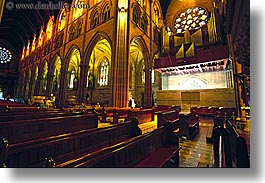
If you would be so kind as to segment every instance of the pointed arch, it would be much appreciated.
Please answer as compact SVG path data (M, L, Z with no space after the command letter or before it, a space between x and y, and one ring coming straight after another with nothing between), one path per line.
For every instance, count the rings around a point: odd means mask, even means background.
M160 22L162 19L163 21L163 15L161 6L159 1L158 0L154 0L153 5L153 10L152 14L153 18L152 18L154 22L158 27Z
M144 39L142 36L136 36L132 38L130 42L130 44L131 46L133 42L137 43L139 46L139 47L143 54L143 59L144 57L145 64L147 64L147 62L149 59L149 51Z
M103 23L109 20L110 18L110 14L111 10L110 12L111 2L107 1L104 1L103 5L102 6L102 14L101 12L102 16L102 23Z
M59 12L57 17L56 24L56 32L60 32L61 31L66 27L66 22L68 14L66 10L66 8L62 8Z
M196 75L192 75L188 76L184 81L183 79L183 82L179 85L182 86L186 89L195 89L206 88L206 87L209 82L205 79Z
M102 12L101 8L99 6L95 6L90 15L90 19L89 17L91 23L90 26L91 30L92 29L96 27L100 24L101 24L102 20L102 15L101 17Z
M80 58L82 61L81 57L82 53L81 55L81 51L79 47L75 44L73 44L69 49L64 58L65 58L65 59L62 65L62 68L65 69L68 67L70 60L71 57L74 52L77 51L80 53Z
M107 33L99 31L92 37L92 38L86 48L84 54L84 60L85 62L90 60L90 57L94 48L99 41L105 39L106 39L110 46L112 46L112 42L110 37ZM87 64L89 64L88 62Z

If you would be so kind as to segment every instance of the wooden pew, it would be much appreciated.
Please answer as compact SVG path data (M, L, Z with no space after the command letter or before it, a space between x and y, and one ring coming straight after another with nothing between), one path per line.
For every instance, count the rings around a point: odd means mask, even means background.
M128 117L128 113L129 109L127 108L123 108L125 109L114 109L113 112L113 122L114 124L118 124L119 123L119 119L124 119L124 120Z
M110 144L115 144L119 142L141 134L141 129L139 129L137 121L134 120L133 122L128 122L121 124L103 128L93 129L84 130L72 133L62 134L57 136L53 136L14 144L10 144L7 162L7 167L42 167L45 158L52 157L59 163L67 162L67 160L72 159L81 155L84 153L91 152Z
M221 107L219 108L220 114L223 118L224 120L225 121L232 117L236 117L238 115L236 115L237 113L236 108Z
M98 123L97 114L86 114L82 115L78 115L59 117L44 118L40 119L20 120L16 120L8 122L0 122L0 131L1 137L7 138L11 143L16 143L30 140L55 135L66 133L73 132L80 130L92 128L98 128Z
M179 145L179 140L177 135L173 133L173 128L172 123L168 123L163 126L151 132L138 136L134 137L130 139L117 144L111 145L93 152L85 154L75 159L69 160L68 162L61 164L57 164L56 167L162 167L172 158L177 166L179 162L179 152L181 148Z
M29 113L41 112L52 111L59 111L59 109L51 109L45 108L47 109L43 108L35 108L29 107L23 108L25 107L18 107L21 109L17 110L14 110L0 111L0 117L2 116L22 114Z
M234 167L243 168L249 168L250 166L250 161L249 157L250 151L247 141L246 142L247 137L246 137L242 134L239 133L234 125L228 120L226 122L226 128L228 131L230 135L230 138L231 150L233 165Z
M179 115L178 126L179 124L179 130L178 134L181 136L185 136L187 139L191 140L196 136L199 131L199 118L197 114L194 113L190 113L186 115L182 114Z
M134 118L138 118L137 119L139 123L140 124L153 121L154 119L154 109L143 109L141 110L129 110L128 112L128 116L126 120L127 121L129 121Z
M214 157L214 167L221 168L232 168L231 146L230 143L229 138L229 134L227 130L221 126L215 126L213 130L213 139Z
M0 142L0 168L5 168L7 167L6 164L8 153L9 147L8 140L4 138L2 138Z
M157 113L158 125L157 125L158 127L163 126L164 123L168 121L171 122L169 121L174 121L178 119L179 117L179 111L177 110L170 110L172 111L163 112L159 112Z
M102 110L100 113L101 115L101 122L106 123L107 122L107 118L113 118L113 110L117 107L102 107L101 111Z
M190 111L191 113L195 113L199 115L200 116L206 116L213 117L219 109L218 107L210 106L211 107L201 106L199 107L191 107Z
M21 112L17 113L15 112L11 114L9 112L9 114L4 116L4 115L0 117L0 123L3 122L8 122L16 120L27 120L34 119L47 118L61 116L69 116L74 115L74 114L67 112L49 111L36 111L34 112L29 112L31 113L26 112L20 113Z

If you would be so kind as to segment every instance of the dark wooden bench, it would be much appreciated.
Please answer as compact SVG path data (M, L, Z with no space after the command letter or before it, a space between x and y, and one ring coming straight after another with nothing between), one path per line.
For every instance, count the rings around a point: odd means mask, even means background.
M232 117L236 117L238 115L236 115L237 113L236 108L221 107L220 106L219 111L221 116L223 117L224 121L225 121Z
M129 110L128 113L128 117L126 118L126 122L127 120L129 121L134 118L137 118L138 121L140 125L141 124L148 122L154 121L154 109L142 109L140 110Z
M249 157L250 151L247 140L249 141L249 137L246 136L242 133L241 135L238 131L237 128L233 125L231 121L227 120L226 123L226 129L228 130L230 137L231 150L233 165L233 167L242 168L249 168L250 166L250 159Z
M113 112L115 108L116 110L116 107L102 107L101 111L102 110L99 114L101 115L101 122L105 123L106 122L111 122L110 118L113 118ZM106 119L109 118L108 120Z
M216 126L213 130L213 141L214 159L214 163L213 167L222 168L232 168L232 164L231 149L230 151L231 147L229 140L229 135L228 131L224 128L220 126Z
M158 127L163 126L164 123L168 121L169 122L177 120L179 117L179 111L177 110L173 110L169 111L163 112L158 112L157 115L157 123L158 123L157 125Z
M62 164L57 164L56 167L162 167L171 159L173 159L177 167L179 160L179 151L180 149L178 136L173 133L172 123L171 123L154 130L154 131L137 136L123 142L105 147L91 153L87 153L79 157Z
M128 110L130 110L126 108L124 109L114 109L113 112L113 122L114 124L118 124L120 119L121 119L125 120L128 116Z
M17 113L17 112L10 113L6 115L2 115L0 118L0 123L3 122L8 122L16 120L24 120L37 119L46 118L64 116L69 116L73 115L72 113L60 111L37 111L33 112L29 112L31 113L26 112L20 113L22 112Z
M9 149L7 163L6 162L7 167L43 167L43 162L46 157L53 157L57 162L61 163L65 162L70 159L77 157L85 152L91 152L110 144L115 144L126 139L139 135L141 135L141 131L138 127L138 122L128 122L121 124L108 127L95 129L91 129L70 133L33 140L20 143L10 144Z
M75 115L60 117L43 118L39 119L21 120L16 120L8 122L0 122L0 134L2 138L7 138L10 143L14 143L26 141L39 138L62 134L91 128L98 128L98 123L97 114L86 114L82 115Z
M33 113L38 112L53 111L59 111L59 109L53 109L37 108L29 107L23 108L25 107L18 107L21 109L17 110L14 110L0 111L0 118L1 116L14 115L18 114Z
M191 140L198 134L199 130L199 118L197 114L194 113L190 113L186 115L182 114L180 114L178 122L179 127L179 131L178 133L180 136L184 136L188 139Z
M215 116L216 112L219 111L219 107L209 106L211 107L202 106L198 106L200 107L191 107L190 111L191 113L195 113L200 116L211 117Z

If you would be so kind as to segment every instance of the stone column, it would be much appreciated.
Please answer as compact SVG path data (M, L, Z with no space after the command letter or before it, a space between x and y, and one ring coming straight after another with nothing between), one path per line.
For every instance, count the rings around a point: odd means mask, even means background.
M63 107L65 103L65 90L67 90L67 70L61 70L59 89L59 95L57 103L58 108L59 107Z
M237 112L237 116L240 117L242 115L241 110L241 102L240 93L241 93L239 84L238 75L239 71L237 70L240 69L237 62L235 58L234 51L234 45L231 34L229 35L227 35L228 44L229 48L229 51L231 56L233 68L233 72L234 86L235 97Z
M29 82L29 89L28 98L31 98L33 94L34 81L35 80L31 78Z
M87 79L88 65L86 64L80 64L80 76L79 80L78 87L77 99L79 103L85 103L86 101L86 85Z
M144 98L144 102L143 106L148 107L152 106L152 78L151 80L152 74L151 75L152 71L152 67L148 66L146 66L145 70L144 68L145 76L145 83Z
M51 95L53 88L52 83L53 85L53 77L54 77L53 73L51 74L50 72L47 76L46 92L46 96L51 96Z
M34 82L36 82L35 86L34 91L33 90L34 95L39 95L40 93L40 89L42 80L44 79L43 76L38 76L36 81Z
M111 85L112 93L112 98L111 105L118 107L128 107L129 91L129 47L130 43L129 41L130 37L129 28L130 22L129 17L130 19L130 0L116 0L116 8L114 20L115 20L114 32L114 36L112 54L112 76L111 80L112 86Z

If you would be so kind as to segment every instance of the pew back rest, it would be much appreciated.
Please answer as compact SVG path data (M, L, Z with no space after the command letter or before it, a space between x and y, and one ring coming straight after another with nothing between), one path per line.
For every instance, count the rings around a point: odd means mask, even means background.
M140 110L130 110L128 111L128 115L127 120L132 120L130 119L137 118L139 122L139 124L140 124L153 121L154 119L154 109L144 109Z
M172 111L163 112L159 112L157 113L158 119L158 127L162 126L165 122L170 121L168 122L173 121L174 121L178 119L179 117L179 111L177 110L170 110Z
M129 140L129 143L125 143L124 146L112 151L96 157L96 158L80 165L80 166L84 167L132 167L134 166L145 158L158 148L163 146L167 141L167 136L164 127L160 127L160 128L153 131L154 132L147 133L142 135L141 138L135 136L135 140Z
M25 120L19 120L8 122L4 122L0 123L0 132L1 136L7 138L9 141L9 143L16 143L30 140L40 138L72 132L85 129L94 128L98 127L97 114L86 114L84 115L78 115L62 117L56 117L39 119Z
M25 112L21 113L17 113L11 114L5 116L1 116L0 121L1 122L7 122L14 121L19 119L20 120L25 120L36 119L47 118L64 116L68 116L73 115L72 113L64 112L54 112L38 111L34 111L36 112L29 113Z
M22 143L14 144L10 145L10 151L8 161L8 167L29 167L31 166L36 167L40 166L45 157L54 157L56 162L60 163L68 159L86 152L89 152L93 150L109 144L133 137L141 134L136 131L138 126L137 123L131 122L127 122L122 124L116 125L110 127L93 129L85 130L77 132L40 139L34 141L30 141Z
M230 135L231 152L232 156L233 163L235 167L244 168L248 168L250 167L249 152L246 141L246 139L237 132L236 128L230 121L226 121L226 128L228 131Z
M232 168L232 161L231 152L231 148L230 139L229 141L230 136L229 132L224 128L220 126L216 126L218 127L214 127L213 132L213 139L214 155L214 159L215 167L224 168Z

